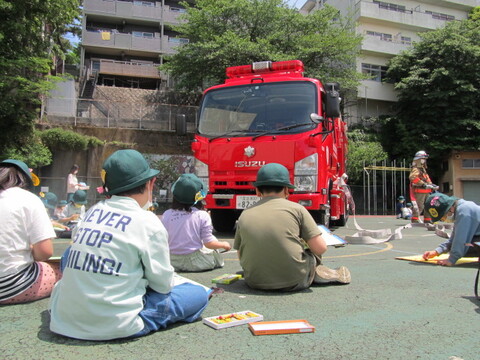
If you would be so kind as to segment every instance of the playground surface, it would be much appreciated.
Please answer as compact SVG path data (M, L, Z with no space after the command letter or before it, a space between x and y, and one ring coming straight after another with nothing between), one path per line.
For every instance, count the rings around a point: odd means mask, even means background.
M403 229L401 239L373 245L348 245L336 248L330 245L323 262L330 267L347 266L353 275L350 285L316 285L307 290L295 293L280 293L251 290L242 279L229 285L218 285L224 291L215 294L203 314L203 318L212 316L247 310L262 314L265 321L305 319L316 328L313 333L254 336L245 325L217 330L207 326L200 321L190 324L181 323L139 339L94 342L70 339L49 332L48 298L28 304L0 306L0 359L172 359L176 360L205 359L347 359L452 359L474 360L479 358L478 334L480 315L480 301L475 300L473 287L478 264L468 264L450 268L395 259L400 256L417 255L434 248L444 240L422 226ZM211 287L211 279L226 273L235 273L241 270L235 251L223 253L225 268L201 273L182 273L182 275ZM394 230L409 223L393 216L357 216L356 221L364 229L374 230L388 228ZM357 232L351 217L346 226L332 229L340 237L349 236ZM68 239L56 239L55 254L59 256L68 243ZM233 233L216 235L233 243Z

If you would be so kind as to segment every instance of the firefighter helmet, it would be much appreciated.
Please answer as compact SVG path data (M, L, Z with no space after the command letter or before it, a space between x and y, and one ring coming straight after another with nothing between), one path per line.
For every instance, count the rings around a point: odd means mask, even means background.
M413 160L423 159L427 159L429 156L425 151L421 150L422 151L418 151L415 155Z

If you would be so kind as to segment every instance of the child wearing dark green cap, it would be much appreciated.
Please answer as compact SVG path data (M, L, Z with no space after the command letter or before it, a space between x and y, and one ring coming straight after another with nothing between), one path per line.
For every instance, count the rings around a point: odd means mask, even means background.
M253 288L265 290L290 291L298 291L308 288L314 283L336 283L348 284L351 280L350 272L345 266L341 266L336 269L331 269L322 264L321 255L327 251L327 246L321 231L310 214L303 205L288 201L289 189L296 188L290 181L288 169L279 163L269 163L259 169L255 183L256 193L261 199L254 205L243 211L239 218L236 229L234 247L238 252L240 263L244 271L245 284Z
M73 195L71 200L66 206L64 212L65 216L72 219L71 221L75 221L84 216L86 210L87 198L87 192L84 190L77 190Z
M99 202L89 209L73 231L71 248L62 260L65 265L62 279L52 291L50 328L53 332L77 339L102 340L142 336L177 322L192 322L198 319L208 303L209 289L176 275L170 263L167 232L158 217L147 209L151 206L152 194L158 170L151 169L144 157L137 150L118 150L105 160L101 175L107 199Z
M215 268L223 267L224 263L223 259L217 250L222 249L229 252L231 245L225 241L218 241L212 232L213 228L210 216L203 208L202 200L205 196L203 189L203 184L199 178L193 174L182 174L172 186L173 198L172 208L164 212L162 217L162 221L168 232L171 264L178 271L200 271L211 270Z
M479 256L476 249L470 244L480 241L480 206L471 201L465 200L437 192L428 196L425 202L425 212L432 218L433 222L441 221L454 222L454 227L451 236L443 243L433 250L424 252L423 257L425 260L433 258L443 253L449 253L448 259L438 260L437 264L444 266L453 266L461 257L468 256Z

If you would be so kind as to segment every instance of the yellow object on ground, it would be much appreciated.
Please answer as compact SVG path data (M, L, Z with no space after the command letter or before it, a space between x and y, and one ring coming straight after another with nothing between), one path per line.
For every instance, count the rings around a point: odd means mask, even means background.
M436 264L437 261L440 260L448 259L449 254L442 254L436 257L426 260L423 259L423 255L421 254L419 255L408 256L402 257L397 257L394 259L404 260L427 263ZM459 265L478 262L478 257L463 257L459 259L458 259L455 265Z

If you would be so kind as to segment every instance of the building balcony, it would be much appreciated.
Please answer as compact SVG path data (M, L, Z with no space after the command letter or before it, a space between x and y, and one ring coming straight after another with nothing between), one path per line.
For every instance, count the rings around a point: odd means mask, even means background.
M83 31L82 46L87 47L98 47L106 49L124 51L130 51L150 53L162 53L161 44L161 39L158 37L148 38L133 36L132 34L118 33L103 31L98 32L90 31Z
M85 14L93 16L99 20L109 18L117 18L120 20L128 19L129 22L154 22L159 23L163 21L164 23L173 25L180 24L179 16L184 13L184 9L178 7L174 7L166 5L163 8L160 1L155 2L155 6L149 6L137 5L132 2L116 1L84 0L84 10Z
M178 47L189 41L186 39L179 38L173 37L169 37L165 36L162 40L162 52L166 54L173 54L177 52L177 47Z
M410 44L402 43L398 41L388 41L382 40L377 37L373 36L368 36L368 35L364 37L361 47L362 53L377 54L388 55L393 56L398 54L402 51L407 50L411 46Z
M394 88L392 84L370 80L363 80L357 89L357 98L363 98L383 101L396 102L397 98Z
M98 71L100 74L121 76L130 77L148 78L157 79L162 79L161 74L158 68L161 64L139 63L135 63L123 61L117 61L101 59L99 62L100 66Z
M388 9L382 8L377 4L370 1L358 1L355 6L355 20L359 22L383 25L394 24L398 28L411 30L416 32L418 31L433 30L444 26L446 22L445 20L434 19L431 14L413 9L407 9L403 11L395 11Z
M181 8L173 7L166 5L165 4L163 11L163 17L162 19L165 24L176 25L177 25L184 22L184 21L179 19L180 15L184 14L185 10Z

